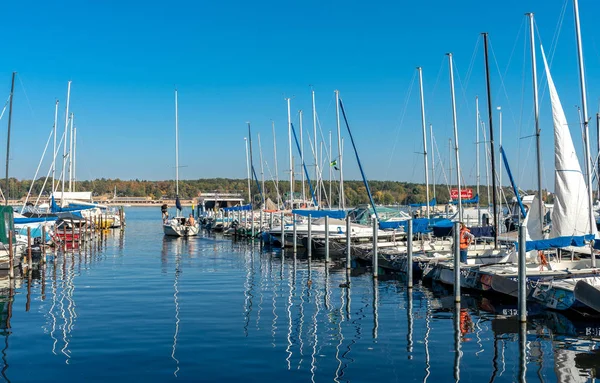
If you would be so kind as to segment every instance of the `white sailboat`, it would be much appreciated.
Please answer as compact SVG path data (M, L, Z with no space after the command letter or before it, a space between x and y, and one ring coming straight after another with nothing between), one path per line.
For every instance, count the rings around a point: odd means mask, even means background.
M163 226L164 234L168 236L185 237L194 236L198 234L199 230L199 224L193 221L191 222L183 216L182 217L181 210L182 210L179 198L178 177L179 162L178 157L178 103L177 90L175 90L175 127L176 149L176 209L177 213L175 217L167 219L163 222Z

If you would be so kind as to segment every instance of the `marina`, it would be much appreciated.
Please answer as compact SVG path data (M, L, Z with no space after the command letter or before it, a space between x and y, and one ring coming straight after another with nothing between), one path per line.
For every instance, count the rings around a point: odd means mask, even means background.
M126 231L114 230L93 245L77 251L48 255L46 266L11 287L4 281L2 376L8 381L70 380L113 381L143 380L152 381L240 380L261 381L268 379L295 381L482 381L586 381L595 376L599 362L597 348L600 332L596 322L531 306L528 324L522 327L513 317L517 311L515 303L465 293L457 317L451 293L441 285L416 284L408 291L405 278L373 278L370 268L353 268L350 272L336 260L327 265L321 257L313 260L278 249L261 250L259 241L234 241L206 233L188 239L163 237L155 208L126 208L128 219ZM36 369L25 367L35 359Z

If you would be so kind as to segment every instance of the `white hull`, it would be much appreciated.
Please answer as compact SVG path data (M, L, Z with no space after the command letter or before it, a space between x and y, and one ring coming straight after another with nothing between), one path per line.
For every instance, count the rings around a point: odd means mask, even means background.
M195 224L194 226L190 226L182 225L177 222L173 223L172 221L168 223L163 225L164 234L168 236L183 237L196 236L199 232L199 225Z

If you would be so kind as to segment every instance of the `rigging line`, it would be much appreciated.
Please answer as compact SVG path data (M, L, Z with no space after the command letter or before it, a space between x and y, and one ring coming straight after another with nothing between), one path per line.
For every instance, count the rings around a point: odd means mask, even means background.
M464 86L463 88L463 83L460 76L458 68L458 67L455 60L453 55L452 60L454 65L455 71L454 71L456 75L458 82L459 83L464 102L460 105L459 106L459 111L462 106L462 105L466 105L467 111L468 114L472 114L471 113L469 105L469 102L466 95L466 90Z
M11 96L9 95L8 99L7 100L4 105L3 109L0 115L0 120L1 120L3 116L10 101Z
M493 60L499 75L500 81L501 86L497 93L500 93L500 91L503 91L507 104L507 108L510 115L513 121L513 123L517 124L508 93L504 80L508 71L514 52L516 45L517 40L515 42L515 46L514 46L509 58L509 61L505 70L504 74L501 73L500 68L492 44L491 39L489 39L489 43L491 54ZM517 39L519 38L522 29L521 27L517 36ZM497 94L496 97L500 97ZM524 23L520 24L523 26Z
M468 84L470 80L472 72L474 68L475 59L478 52L479 47L481 39L481 34L479 34L475 45L467 71L467 73L465 77L465 88L468 88Z
M32 107L28 96L24 85L22 79L22 75L20 74L18 74L17 78L18 78L23 90L23 92L27 101L27 103L31 112L32 116L35 117L35 114Z
M30 196L35 183L36 179L44 158L49 145L51 139L53 135L53 129L51 129L50 132L48 139L43 152L42 154L42 158L39 163L30 187L27 194L25 202L21 210L21 214L24 212L25 208Z
M404 104L400 119L399 125L396 132L396 136L393 145L391 153L389 159L388 166L386 172L386 179L387 179L396 147L401 129L403 124L404 118L405 117L408 105L417 73L417 71L414 71L413 76L408 89L405 97Z
M440 68L439 68L435 84L431 93L428 99L432 100L433 99L437 89L438 85L439 84L442 72L445 67L447 61L446 57L443 57L440 64Z
M448 192L450 195L450 190L447 174L446 176L444 165L445 165L442 160L437 143L437 140L433 140L437 155L438 155L439 162L439 166L437 167L441 168L445 183L447 190L448 188ZM438 186L437 183L436 186Z

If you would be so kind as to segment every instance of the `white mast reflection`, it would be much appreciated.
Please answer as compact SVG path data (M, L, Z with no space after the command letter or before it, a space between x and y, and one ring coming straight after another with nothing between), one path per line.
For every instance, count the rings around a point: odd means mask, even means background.
M180 251L176 247L176 262L174 284L174 294L173 292L175 311L175 330L173 338L172 354L170 355L175 362L176 366L174 373L174 375L176 378L179 371L179 361L174 354L176 354L177 340L179 329L180 317L179 319L178 287L178 279L180 272Z

